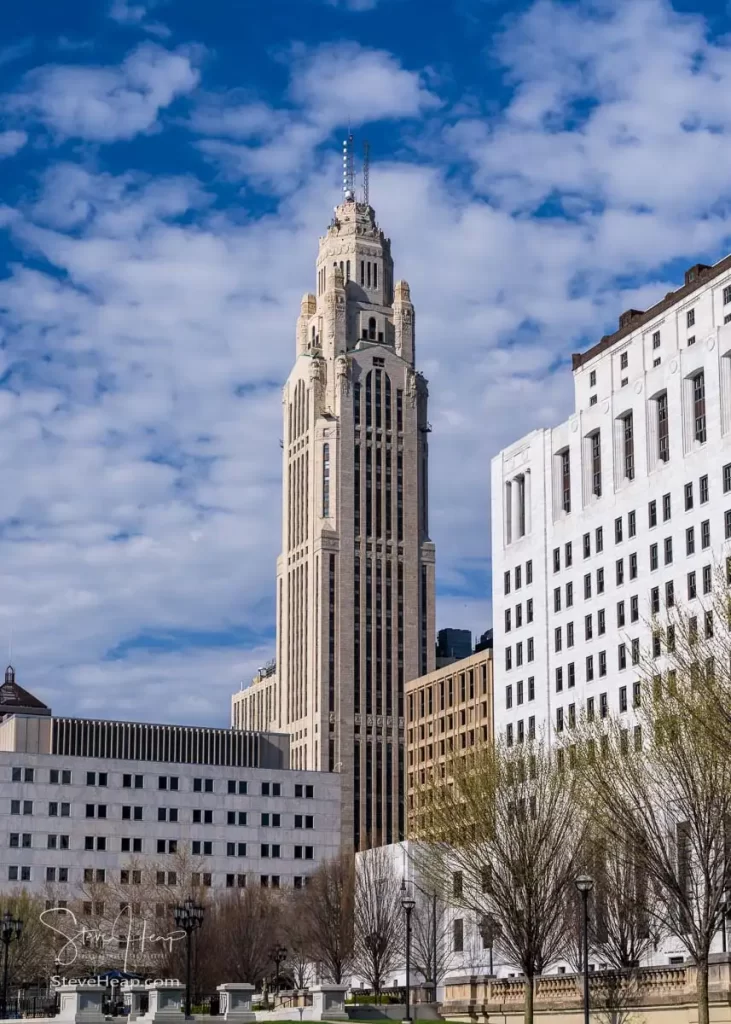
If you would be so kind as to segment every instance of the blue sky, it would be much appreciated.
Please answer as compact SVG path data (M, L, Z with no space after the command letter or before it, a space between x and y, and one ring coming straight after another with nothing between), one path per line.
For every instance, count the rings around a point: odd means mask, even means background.
M731 247L731 19L726 3L699 2L422 0L77 0L71 5L31 0L5 11L0 63L0 566L0 643L11 639L19 680L62 712L226 725L230 695L272 652L273 584L280 529L280 387L291 366L300 296L313 288L316 245L338 197L340 144L347 124L372 144L371 200L393 245L398 276L409 280L417 310L417 357L430 382L432 531L438 550L439 624L483 629L489 622L489 461L498 449L534 427L563 420L572 406L570 354L613 328L623 308L644 308L680 282L686 265L720 259Z

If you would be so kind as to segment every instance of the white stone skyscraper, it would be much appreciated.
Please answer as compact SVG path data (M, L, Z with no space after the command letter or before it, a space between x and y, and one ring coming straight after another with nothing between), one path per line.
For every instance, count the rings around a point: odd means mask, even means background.
M377 225L373 209L347 188L325 236L320 240L316 271L316 294L304 295L297 325L296 360L283 391L283 540L277 567L276 666L233 697L233 723L241 727L255 721L292 735L292 766L343 773L343 839L359 849L396 841L404 836L404 691L406 682L434 669L434 546L428 534L428 456L427 385L414 366L414 313L408 283L395 281L389 241Z

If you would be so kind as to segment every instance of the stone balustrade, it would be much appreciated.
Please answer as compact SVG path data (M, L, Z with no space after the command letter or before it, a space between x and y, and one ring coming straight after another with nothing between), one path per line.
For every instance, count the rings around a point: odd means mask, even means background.
M648 1024L693 1024L697 1019L696 996L696 967L688 964L641 968L629 975L607 972L591 973L590 978L590 995L593 1018L607 1024L620 1024L630 1019ZM441 1015L449 1021L493 1022L499 1017L501 1024L517 1024L523 1019L525 984L524 978L504 978L463 976L446 980ZM549 974L535 979L534 1012L536 1024L579 1024L583 1019L583 977L575 974ZM709 998L711 1024L731 1024L731 957L724 954L712 957L709 972Z

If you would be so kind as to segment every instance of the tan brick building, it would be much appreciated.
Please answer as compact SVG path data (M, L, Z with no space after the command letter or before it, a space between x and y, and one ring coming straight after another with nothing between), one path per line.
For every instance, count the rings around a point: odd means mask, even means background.
M433 770L446 777L448 760L478 745L493 742L493 670L492 649L488 648L409 682L406 689L407 734L406 781L408 809L408 831L410 835L414 819L415 799L419 787L425 784Z
M415 369L415 318L408 283L395 280L390 242L376 222L374 210L348 188L318 249L315 293L303 297L296 335L296 361L283 390L283 539L277 566L276 670L233 697L232 721L251 721L292 736L292 767L343 772L343 839L359 849L400 840L405 832L404 681L432 670L435 662L434 605L434 546L428 535L428 456L427 383Z

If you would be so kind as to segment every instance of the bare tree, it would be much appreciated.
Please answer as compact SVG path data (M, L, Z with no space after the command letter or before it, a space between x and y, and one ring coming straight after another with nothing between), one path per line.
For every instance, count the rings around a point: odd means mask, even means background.
M218 899L212 908L211 925L216 938L218 973L222 979L259 985L271 972L270 948L278 941L281 934L281 903L271 890L257 887L232 890Z
M310 878L309 885L303 890L298 909L306 928L306 935L311 957L318 963L324 977L340 985L350 973L354 956L354 931L353 927L355 888L355 869L352 856L345 853L340 856L324 862Z
M13 941L8 948L8 973L9 995L13 989L25 984L40 983L46 984L53 971L55 953L53 935L49 929L43 926L41 918L44 908L44 903L20 888L11 892L0 895L0 915L8 910L14 919L22 920L22 933L20 941Z
M436 1000L437 985L444 978L454 962L455 956L452 946L450 926L451 926L451 912L435 890L431 895L414 886L415 907L412 916L411 958L415 970L422 975L426 984L433 987L433 999Z
M636 720L632 734L622 721L584 724L579 764L585 787L584 797L595 827L608 849L613 845L632 851L633 870L643 878L635 893L646 905L642 911L653 917L656 927L680 940L697 963L698 1024L708 1024L708 961L712 942L719 927L730 872L727 858L731 812L731 758L721 753L705 723L716 713L705 689L674 669L663 678L653 666L642 682L641 705L635 708Z
M357 972L368 981L378 1002L382 990L384 978L402 963L403 948L404 915L401 905L400 880L397 875L389 851L383 847L377 847L368 851L361 859L356 871L354 909L354 966Z
M500 931L500 949L505 960L521 970L526 978L524 1016L527 1024L533 1021L534 981L564 953L569 897L578 866L584 831L584 818L575 798L575 776L553 760L545 744L536 741L528 746L479 748L466 757L455 760L447 774L447 781L423 787L419 794L418 839L423 841L416 854L422 877L430 878L445 899L495 923Z

